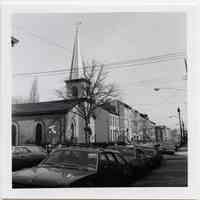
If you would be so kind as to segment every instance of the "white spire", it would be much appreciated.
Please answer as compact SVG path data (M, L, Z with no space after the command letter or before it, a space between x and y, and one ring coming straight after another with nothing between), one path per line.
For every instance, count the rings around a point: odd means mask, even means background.
M82 61L80 53L79 42L79 27L81 23L82 22L78 22L76 25L76 30L74 42L73 49L71 65L70 75L69 78L70 80L75 79L81 78L80 77L80 70L84 69L83 68Z

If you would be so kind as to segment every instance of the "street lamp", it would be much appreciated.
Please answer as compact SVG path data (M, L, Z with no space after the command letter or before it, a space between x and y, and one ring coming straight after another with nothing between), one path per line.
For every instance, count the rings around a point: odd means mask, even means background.
M181 138L181 146L183 142L183 133L181 119L181 111L179 107L178 106L177 110L179 121L180 128Z
M156 88L152 89L155 91L166 90L172 90L181 91L185 91L185 89L171 88Z

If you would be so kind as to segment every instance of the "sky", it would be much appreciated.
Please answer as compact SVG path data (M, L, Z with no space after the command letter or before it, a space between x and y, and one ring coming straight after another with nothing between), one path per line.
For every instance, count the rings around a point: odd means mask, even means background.
M88 61L95 60L99 63L125 62L132 60L174 53L186 53L186 19L184 13L139 13L97 13L83 14L79 13L75 14L64 13L60 14L56 13L42 14L15 14L12 18L12 35L18 38L20 41L12 50L12 66L13 74L37 72L65 69L69 69L71 61L73 41L75 32L75 24L80 21L82 22L79 34L81 56L84 61ZM127 67L124 65L118 66L114 66L109 70L107 81L115 83L120 89L120 99L142 113L146 113L151 120L161 125L166 125L172 128L178 127L177 107L180 106L183 119L187 127L187 99L185 73L184 59L182 58L154 63L148 63L144 65L136 65ZM58 74L51 74L51 76L37 76L39 92L41 101L49 101L58 99L54 90L64 87L64 80L69 77L68 71ZM13 96L28 98L33 81L36 76L13 76ZM158 92L154 91L153 88L162 88Z

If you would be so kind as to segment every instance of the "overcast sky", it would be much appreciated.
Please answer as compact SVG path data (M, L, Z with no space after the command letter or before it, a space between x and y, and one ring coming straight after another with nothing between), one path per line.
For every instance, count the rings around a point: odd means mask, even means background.
M71 60L75 25L76 22L81 21L80 32L79 36L80 40L80 49L83 60L88 61L93 59L101 63L106 63L132 60L173 53L186 52L186 23L185 15L181 13L103 13L99 14L21 14L13 15L12 22L12 35L16 37L21 41L12 49L12 56L13 74L18 73L26 73L65 69L69 69ZM153 63L129 67L119 66L109 71L108 81L113 81L120 87L122 100L130 105L135 109L141 112L149 115L150 119L154 121L158 124L164 124L170 127L177 127L178 119L168 117L176 115L177 106L180 106L186 125L186 100L186 91L170 90L164 89L157 92L152 89L156 87L165 88L186 89L186 82L183 78L185 74L184 59L177 59L163 62ZM38 76L38 84L41 101L56 100L55 90L64 86L64 79L68 78L68 72L49 76ZM34 76L18 76L13 79L13 96L17 96L28 97Z

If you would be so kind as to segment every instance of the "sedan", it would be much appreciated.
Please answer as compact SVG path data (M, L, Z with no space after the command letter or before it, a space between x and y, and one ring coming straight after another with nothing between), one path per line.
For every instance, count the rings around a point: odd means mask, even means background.
M114 149L120 151L121 153L129 164L131 166L132 170L132 174L133 178L138 178L145 174L148 170L149 159L148 158L142 150L132 145L130 146L116 145L114 146L109 146L106 148Z
M160 148L162 153L165 154L174 154L176 151L176 147L174 143L170 142L164 142L160 144Z
M40 163L42 160L46 158L47 154L43 148L39 146L25 145L27 146L16 146L12 147L12 171L20 170L21 169L34 166Z
M123 157L118 151L102 149L98 148L74 147L67 147L65 148L57 149L49 155L50 156L37 166L31 168L13 172L12 177L13 188L55 188L78 187L109 187L126 186L130 182L131 176L131 169L126 161Z
M137 145L137 148L143 150L147 158L148 156L149 160L148 164L150 168L154 168L160 165L162 161L163 157L161 154L161 153L155 146L150 144L151 145L147 144L142 144L144 145Z

